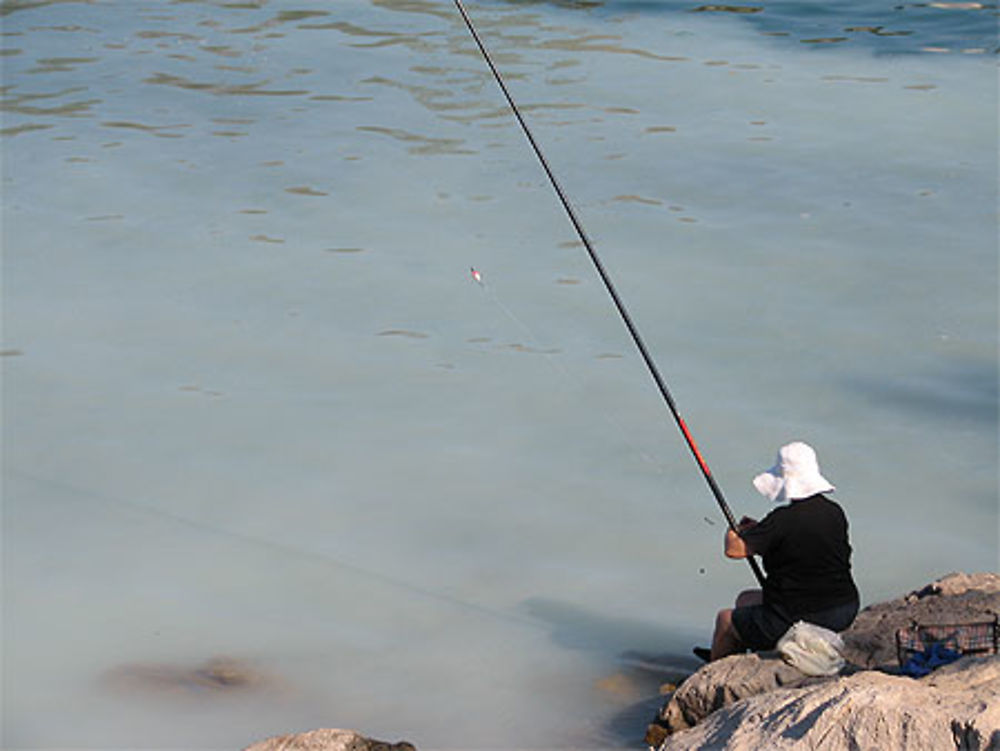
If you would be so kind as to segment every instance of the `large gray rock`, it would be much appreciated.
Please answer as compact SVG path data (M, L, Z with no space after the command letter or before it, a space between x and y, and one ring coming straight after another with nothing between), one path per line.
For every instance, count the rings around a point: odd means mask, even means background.
M895 637L897 630L911 625L915 622L922 624L963 623L990 620L1000 612L1000 576L993 573L980 573L974 574L956 573L949 575L903 597L891 601L870 606L863 610L849 629L842 635L845 645L844 656L852 664L867 668L890 668L898 664Z
M320 729L307 732L274 737L254 744L243 751L416 751L414 746L406 742L388 743L367 738L354 731L337 729Z
M694 726L716 711L750 697L786 688L815 684L825 679L810 678L784 662L776 653L734 655L706 665L684 681L661 710L655 724L647 733L647 742L654 746L666 736Z
M715 749L729 751L756 751L763 749L821 748L825 751L891 750L942 751L949 749L1000 749L1000 657L966 658L919 680L873 671L865 671L812 686L779 689L743 700L712 714L698 726L672 735L661 744L658 751L689 751L693 749Z

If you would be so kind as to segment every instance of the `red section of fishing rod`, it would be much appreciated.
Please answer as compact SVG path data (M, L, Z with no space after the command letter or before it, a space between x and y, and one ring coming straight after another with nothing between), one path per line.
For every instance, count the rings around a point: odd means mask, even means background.
M461 1L453 0L456 6L510 107L549 180L624 323L639 351L642 358L668 407L731 529L738 533L738 526L732 512L680 413L668 388L612 282L574 210L536 141ZM758 582L763 586L764 577L755 559L751 555L747 560Z

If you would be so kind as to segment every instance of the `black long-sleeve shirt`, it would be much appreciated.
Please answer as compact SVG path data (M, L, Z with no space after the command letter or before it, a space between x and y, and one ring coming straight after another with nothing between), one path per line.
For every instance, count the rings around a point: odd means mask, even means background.
M766 578L763 590L764 601L782 610L792 619L859 600L859 595L852 576L850 559L852 550L849 541L847 517L839 504L819 493L808 498L795 500L773 511L757 524L741 532L741 536L753 554L761 555Z

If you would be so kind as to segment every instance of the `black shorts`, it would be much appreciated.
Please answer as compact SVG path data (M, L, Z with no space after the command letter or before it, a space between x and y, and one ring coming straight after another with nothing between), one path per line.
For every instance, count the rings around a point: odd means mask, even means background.
M771 606L764 604L757 604L748 606L735 608L732 613L732 620L733 626L742 644L751 651L764 651L773 649L778 641L790 627L792 623L774 610Z
M734 609L732 615L732 622L737 634L744 646L752 651L767 651L775 648L777 642L794 623L768 604L758 604ZM845 604L835 606L819 612L799 615L794 620L800 620L815 624L836 632L844 631L850 626L858 612L859 603L855 601Z

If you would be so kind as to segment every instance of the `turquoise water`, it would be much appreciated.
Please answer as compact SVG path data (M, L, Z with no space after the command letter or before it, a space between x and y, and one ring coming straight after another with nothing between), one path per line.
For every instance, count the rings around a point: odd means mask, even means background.
M747 566L721 558L722 518L590 264L450 1L307 2L3 2L3 737L3 748L235 748L274 734L334 725L430 748L636 748L660 682L691 668L690 646L705 642L715 610L753 582ZM768 512L748 482L787 440L810 440L851 519L857 579L867 603L900 594L952 570L998 569L996 6L972 3L705 6L647 2L475 2L468 7L609 270L737 515ZM205 680L198 667L221 655L242 663L253 681ZM677 668L649 670L650 654Z

